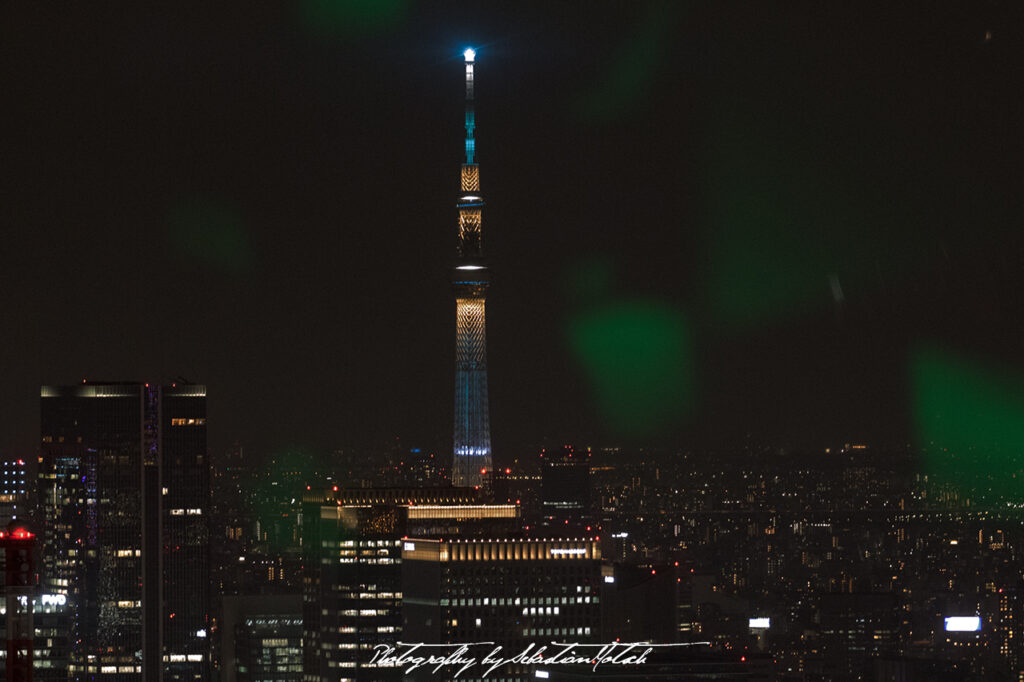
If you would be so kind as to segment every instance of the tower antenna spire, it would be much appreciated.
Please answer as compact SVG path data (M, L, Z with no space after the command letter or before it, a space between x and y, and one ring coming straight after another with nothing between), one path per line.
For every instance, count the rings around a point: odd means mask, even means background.
M489 285L489 271L483 259L482 244L482 209L484 204L480 189L479 167L476 160L474 91L476 50L469 48L463 52L465 63L465 159L461 169L460 193L458 202L459 222L456 265L453 271L452 283L456 299L456 369L454 443L452 478L454 485L483 487L492 465L489 423L485 318L486 293Z

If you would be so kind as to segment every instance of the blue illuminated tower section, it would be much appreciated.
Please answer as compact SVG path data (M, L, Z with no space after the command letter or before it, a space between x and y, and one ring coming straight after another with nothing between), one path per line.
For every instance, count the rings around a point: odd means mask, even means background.
M481 230L483 200L480 191L479 167L476 161L475 145L474 76L475 50L467 49L464 54L466 103L465 116L465 160L461 168L461 190L458 203L459 221L456 265L453 272L453 284L456 300L456 366L453 483L457 486L483 486L484 472L491 470L491 464L486 351L485 303L490 274L483 260Z

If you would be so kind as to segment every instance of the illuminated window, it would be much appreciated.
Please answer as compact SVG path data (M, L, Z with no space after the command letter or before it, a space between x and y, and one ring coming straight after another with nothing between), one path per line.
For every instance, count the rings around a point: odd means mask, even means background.
M205 425L205 418L171 418L171 426L190 426Z

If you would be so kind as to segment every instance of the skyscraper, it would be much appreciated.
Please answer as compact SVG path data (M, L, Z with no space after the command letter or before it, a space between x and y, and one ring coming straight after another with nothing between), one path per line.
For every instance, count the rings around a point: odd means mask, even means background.
M161 386L136 383L83 384L75 386L41 388L42 445L38 475L43 531L44 572L42 580L47 592L66 595L70 617L69 671L71 679L138 680L205 680L209 678L209 542L207 525L209 508L209 467L206 450L206 392L203 386L184 384Z
M485 311L486 292L489 284L489 274L483 258L481 228L483 200L480 191L479 167L476 161L475 147L474 75L475 50L467 49L464 54L466 103L465 116L465 160L461 168L461 190L458 204L459 222L457 260L452 279L456 300L456 364L453 485L458 486L482 486L485 472L491 469L491 448L489 422L486 350Z

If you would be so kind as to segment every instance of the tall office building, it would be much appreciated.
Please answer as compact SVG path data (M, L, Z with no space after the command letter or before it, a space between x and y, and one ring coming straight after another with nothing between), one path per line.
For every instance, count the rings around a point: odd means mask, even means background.
M307 495L303 512L304 589L303 628L304 668L303 680L307 682L374 682L401 678L400 670L373 664L376 645L393 645L402 638L402 549L404 536L416 534L440 537L472 535L476 533L514 533L521 522L517 505L480 505L478 490L434 487L342 490L324 495Z
M74 679L131 680L207 680L210 673L209 628L210 594L208 518L210 482L206 448L206 392L203 386L188 384L165 386L126 382L41 388L42 443L38 475L39 504L43 530L43 582L46 592L66 595L70 618L69 676Z
M480 191L480 175L475 153L474 73L475 51L469 48L465 52L465 159L461 169L461 190L458 204L459 220L457 260L452 279L456 300L456 362L453 482L455 486L483 486L485 473L491 469L491 451L488 398L485 315L486 294L489 283L489 272L483 258L481 225L483 201Z

